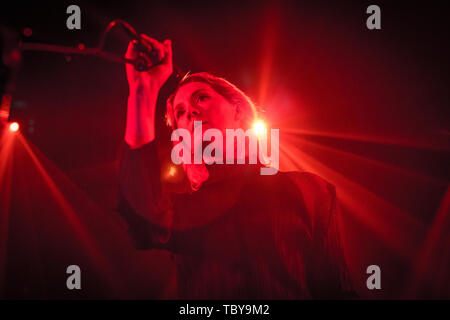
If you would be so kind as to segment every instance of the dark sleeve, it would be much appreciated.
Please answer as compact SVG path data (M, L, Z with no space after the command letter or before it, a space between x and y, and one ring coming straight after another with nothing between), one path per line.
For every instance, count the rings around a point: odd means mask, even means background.
M160 168L155 141L151 142L139 148L131 149L125 142L121 152L119 175L119 198L118 209L119 213L127 223L128 227L128 231L136 248L141 249L164 248L170 237L170 230L172 219L172 206L168 195L163 192L160 179Z
M339 210L334 186L328 184L329 194L330 195L328 212L320 219L324 219L317 223L314 238L314 247L317 253L314 270L316 283L320 285L316 286L317 296L325 298L338 299L348 299L357 298L357 295L353 288L350 278L349 272L342 245L338 220L340 210Z
M307 271L308 286L311 292L312 298L319 299L350 299L358 297L354 290L350 279L349 272L343 249L340 235L339 220L339 209L337 200L335 187L323 179L316 175L309 173L298 173L293 175L293 179L301 192L301 196L311 221L311 250L308 255L306 271Z

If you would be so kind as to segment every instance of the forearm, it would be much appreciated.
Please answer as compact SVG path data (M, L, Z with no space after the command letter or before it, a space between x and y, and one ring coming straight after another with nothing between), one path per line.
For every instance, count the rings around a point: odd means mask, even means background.
M143 87L136 90L131 90L128 98L127 115L125 135L125 142L132 148L138 148L154 140L155 138L155 112L158 93L158 89L146 88Z

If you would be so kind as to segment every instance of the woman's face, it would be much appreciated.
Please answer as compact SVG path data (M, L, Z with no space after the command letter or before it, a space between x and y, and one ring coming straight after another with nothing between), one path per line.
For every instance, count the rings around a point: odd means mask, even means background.
M237 114L236 107L229 102L221 95L214 90L209 84L201 82L192 82L182 86L177 92L173 102L174 117L178 128L183 128L188 130L193 134L193 129L194 121L202 121L203 130L214 128L221 130L224 134L226 129L234 129L239 127L239 122Z

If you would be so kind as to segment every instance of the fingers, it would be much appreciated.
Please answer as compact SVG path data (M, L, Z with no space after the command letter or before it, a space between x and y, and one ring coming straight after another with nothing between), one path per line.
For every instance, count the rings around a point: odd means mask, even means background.
M158 55L158 59L164 64L168 66L172 71L172 44L170 39L167 39L162 43L155 39L150 37L145 34L140 34L141 39L143 40L142 43L147 46L149 51L154 50ZM138 53L133 51L132 53L136 55L132 56L135 58Z
M155 46L155 47L160 46L161 46L161 43L155 39L150 37L145 34L140 34L140 37L146 41L149 42L152 47Z
M154 50L157 52L158 56L158 60L162 60L164 56L164 50L165 48L162 43L144 34L140 34L140 36L143 41L143 43L148 45L148 47L149 51Z
M162 43L154 39L147 36L148 35L141 34L140 36L142 40L141 44L145 45L149 51L152 51L158 54L158 60L162 62L155 66L154 71L162 72L161 74L168 76L173 73L172 50L172 43L170 39L165 39ZM144 55L147 53L143 53L136 40L134 40L129 43L126 54L125 53L125 58L129 59L134 60L140 56L138 55ZM135 74L134 66L131 64L126 64L126 68L128 76Z
M136 47L136 41L134 40L129 42L125 56L125 58L129 59L133 59L137 58L138 54L138 51Z

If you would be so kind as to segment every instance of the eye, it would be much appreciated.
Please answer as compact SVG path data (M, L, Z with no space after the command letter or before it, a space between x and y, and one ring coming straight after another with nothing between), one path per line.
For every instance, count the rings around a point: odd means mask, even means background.
M204 102L208 100L210 98L209 95L205 94L200 94L197 98L197 102L196 100L197 104L199 102Z
M179 119L185 112L184 110L180 109L178 109L175 114L176 119Z

